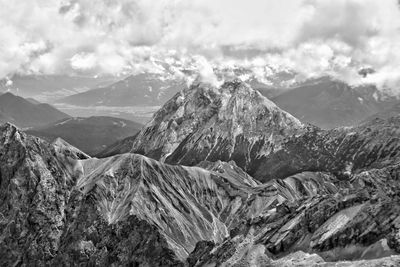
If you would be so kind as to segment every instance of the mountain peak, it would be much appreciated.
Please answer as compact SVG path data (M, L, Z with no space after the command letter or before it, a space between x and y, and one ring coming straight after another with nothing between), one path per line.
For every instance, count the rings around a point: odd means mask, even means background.
M15 125L9 122L3 123L5 124L0 125L0 134L2 142L3 143L7 143L14 139L17 140L21 140L25 134L18 129Z
M15 95L10 92L6 92L0 95L0 96L5 97L16 97L16 95Z
M132 145L132 152L140 153L159 160L187 165L194 165L204 160L220 159L225 161L234 160L238 165L246 170L250 167L250 159L257 154L268 154L279 146L283 139L294 134L301 132L304 127L296 118L282 110L247 84L239 80L225 82L220 88L201 83L195 83L189 88L178 93L163 106L159 111L154 114L152 121L147 124L137 136Z

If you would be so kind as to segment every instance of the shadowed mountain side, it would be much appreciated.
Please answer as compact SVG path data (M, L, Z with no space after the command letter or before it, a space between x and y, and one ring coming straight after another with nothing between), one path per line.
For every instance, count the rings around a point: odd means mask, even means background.
M389 106L385 109L382 111L372 115L365 120L364 123L378 118L383 119L388 119L392 117L395 117L400 115L400 101L399 101L393 105Z
M104 149L107 146L119 140L136 133L141 129L142 125L132 121L112 117L98 116L94 116L92 117L84 118L80 117L64 119L47 125L27 130L28 133L44 139L51 142L60 137L88 154L93 155Z
M63 119L71 117L66 114L47 104L34 104L27 100L21 97L14 95L10 93L5 93L0 96L0 123L10 122L20 127L31 127L40 126L57 121Z
M396 163L400 161L400 115L386 120L378 119L371 121L355 127L342 128L326 131L311 127L303 135L293 138L288 138L287 142L278 150L275 153L255 159L254 164L258 165L257 171L251 174L255 177L264 181L274 177L278 178L282 178L301 171L328 171L334 173L340 177L347 177L354 173L358 173L369 168L381 168Z
M356 125L371 115L384 110L388 106L393 105L397 100L393 97L389 97L380 91L374 85L352 87L345 83L340 81L334 80L328 77L313 79L300 84L296 87L285 91L281 94L270 99L281 108L292 114L303 122L312 124L325 129L331 129L335 127Z

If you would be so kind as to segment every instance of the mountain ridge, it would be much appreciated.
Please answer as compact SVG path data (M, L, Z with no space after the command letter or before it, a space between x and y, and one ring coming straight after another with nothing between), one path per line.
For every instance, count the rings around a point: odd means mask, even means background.
M41 103L39 104L34 104L27 100L21 97L15 95L9 92L0 95L0 113L1 123L10 122L15 124L20 127L29 127L38 126L57 121L58 120L71 117L69 115L60 111L48 104Z
M0 265L8 265L16 262L20 264L87 265L189 266L222 265L249 266L294 266L298 263L307 266L353 266L392 264L400 262L400 207L399 203L400 177L400 116L384 119L374 119L358 126L323 130L311 125L305 125L241 81L233 80L217 88L207 84L199 83L177 94L161 108L135 138L124 139L133 152L119 154L105 158L91 158L60 139L51 144L22 132L11 124L0 125L0 198L5 200L0 205L0 211L3 216L0 227Z
M0 127L0 165L3 179L0 195L5 201L0 207L3 217L0 232L3 241L0 245L1 264L16 262L31 264L46 263L59 264L96 264L104 266L132 264L158 266L198 266L227 263L248 264L252 263L277 265L281 262L291 262L291 258L281 258L281 253L305 249L309 253L318 253L326 259L342 260L348 257L340 250L343 245L353 242L358 245L353 255L360 255L365 252L381 238L386 238L391 250L400 251L400 241L396 239L398 215L399 163L392 163L388 166L353 174L351 179L344 180L330 173L306 172L260 184L232 162L202 162L197 166L190 167L166 164L140 155L129 153L102 159L90 158L81 160L72 158L68 152L22 132L9 123ZM305 254L303 260L311 264L319 263L331 266L322 257ZM25 234L16 238L13 234L12 221L20 222L15 226ZM391 257L375 261L375 266L399 259ZM6 191L4 185L14 183L21 185ZM336 225L338 218L346 218L340 226ZM383 254L384 248L378 247L375 252ZM335 266L346 266L345 262L337 262ZM333 249L338 249L338 256L329 256L335 253ZM380 220L385 220L382 224L375 224ZM34 221L35 227L28 227ZM289 254L295 258L299 254Z

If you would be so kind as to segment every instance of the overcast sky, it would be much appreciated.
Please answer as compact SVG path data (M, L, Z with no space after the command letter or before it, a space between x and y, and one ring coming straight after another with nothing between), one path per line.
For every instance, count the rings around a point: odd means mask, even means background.
M200 68L207 70L208 66L242 64L263 72L266 65L278 68L286 68L296 71L299 78L329 74L353 84L361 82L373 82L380 86L397 87L400 83L400 11L397 0L202 0L74 0L70 1L48 0L0 0L0 77L9 76L16 72L25 73L51 73L116 74L141 70L153 71L159 67L157 60L175 64L195 61ZM362 67L372 67L377 72L362 80L357 72Z

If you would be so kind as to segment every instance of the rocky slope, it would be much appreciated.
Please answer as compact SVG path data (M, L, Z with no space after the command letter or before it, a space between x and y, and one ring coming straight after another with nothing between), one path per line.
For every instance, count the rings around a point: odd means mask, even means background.
M333 173L339 177L347 177L369 168L381 168L399 162L400 158L400 116L385 119L377 119L363 124L359 126L335 129L326 131L313 127L309 127L307 131L302 135L298 137L288 139L286 143L282 145L280 150L265 156L255 159L259 166L257 171L253 173L253 176L264 181L275 177L280 178L302 171L328 171Z
M332 192L320 192L312 197L308 197L294 201L286 201L264 214L248 219L241 225L229 233L230 237L220 244L209 242L199 243L188 259L191 266L204 266L226 264L236 266L263 266L267 263L278 266L296 266L290 258L297 254L281 258L289 252L301 250L311 253L319 253L317 257L309 257L303 262L304 266L332 266L324 261L330 261L379 258L399 252L398 231L399 219L399 185L400 165L396 164L382 169L372 169L358 174L347 180L331 179L336 186ZM366 261L350 263L339 262L336 266L380 266L387 261L396 266L399 257L382 259L378 261Z
M10 124L2 125L0 131L0 265L50 265L127 266L312 266L367 266L398 265L400 258L400 224L400 116L387 119L375 119L359 126L326 130L303 124L242 82L231 81L219 88L198 84L174 96L135 137L125 140L131 150L142 154L126 153L99 159L89 157L62 140L49 144L37 138L26 135ZM118 143L114 148L118 153Z
M192 211L190 204L196 201L193 197L182 203L185 199L179 195L185 192L181 189L171 196L168 192L176 190L168 179L183 179L176 174L188 175L190 172L181 167L158 166L141 156L131 155L124 155L106 160L89 159L76 161L76 156L61 148L59 144L55 147L39 139L26 135L10 124L1 126L0 147L1 201L0 210L1 215L0 234L0 266L23 265L21 266L94 264L105 266L115 265L138 264L152 266L175 266L180 264L178 259L179 249L171 250L176 247L184 251L189 248L182 248L183 242L196 242L189 238L185 239L185 235L175 236L169 231L184 231L185 234L194 232L198 239L209 238L215 231L206 231L207 236L203 236L192 227L176 224L174 229L169 223L180 223L184 217L173 218L171 212L177 209L174 205L188 205L185 215L189 217L188 211ZM207 217L208 221L199 215L199 221L193 225L216 228L216 233L218 224L212 224L213 217ZM160 175L156 167L164 168L168 176L159 181ZM199 206L195 211L208 213ZM175 244L173 238L177 238L182 243ZM143 203L147 203L147 209L143 209ZM165 214L159 212L165 208ZM166 188L171 191L161 191ZM155 225L154 220L160 224Z
M327 172L301 172L283 179L272 179L263 184L255 180L234 163L204 161L193 167L173 166L136 154L124 154L102 159L91 159L60 140L52 145L23 133L9 123L1 127L0 150L1 198L0 265L30 265L47 264L116 266L131 264L141 266L202 266L208 264L224 264L228 266L296 266L298 262L313 266L332 266L328 261L378 258L400 252L399 193L400 166L397 153L374 153L380 164L369 164L364 171L349 171L347 175L340 176ZM372 131L375 138L381 139L383 133L389 136L399 123L394 121L378 122L377 132ZM394 256L378 260L352 262L358 266L379 266L384 263L395 264L400 260ZM303 249L304 253L285 255ZM340 262L338 266L348 266L346 262Z
M250 218L267 210L286 199L298 199L307 195L314 195L320 187L291 195L285 185L266 190L237 166L221 162L204 162L201 167L170 166L136 154L124 154L105 159L78 159L86 157L61 140L52 145L23 133L8 123L1 127L1 196L3 200L0 211L2 215L1 228L1 265L19 264L32 265L47 262L70 264L84 263L105 265L134 263L155 266L173 265L183 263L198 241L211 240L216 243L221 243L231 230L240 224L242 218ZM325 182L317 181L317 185Z

